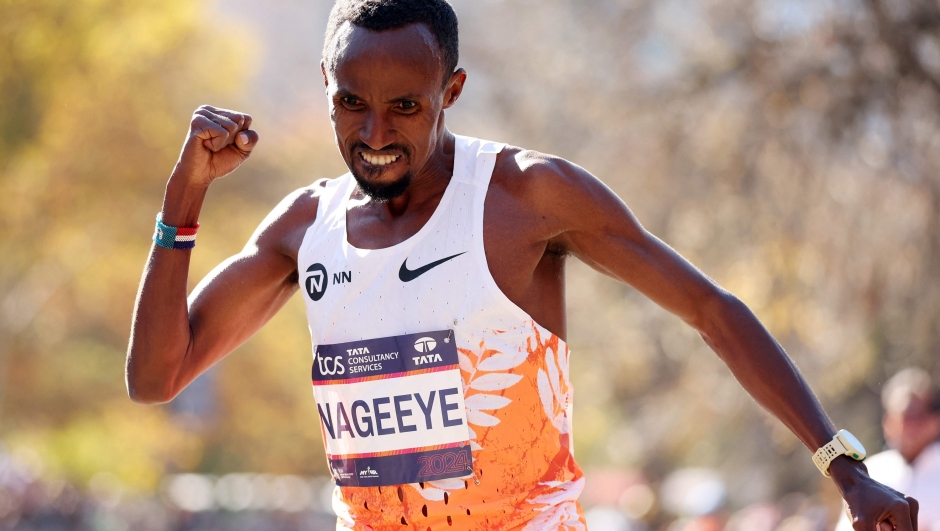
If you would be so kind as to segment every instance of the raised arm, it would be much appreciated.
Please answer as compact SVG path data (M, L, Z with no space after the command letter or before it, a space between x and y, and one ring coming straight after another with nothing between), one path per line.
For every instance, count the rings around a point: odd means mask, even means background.
M633 287L696 329L707 343L727 365L735 377L754 399L778 418L813 452L830 441L836 430L806 382L785 352L744 303L718 285L667 245L644 229L621 199L587 171L563 160L538 156L527 159L521 155L527 173L536 172L540 198L554 228L552 241L595 269ZM831 475L856 519L855 529L869 531L896 529L905 531L916 529L917 502L871 480L863 464L843 456L834 460L830 468Z
M296 219L316 211L316 198L308 191L300 191L286 198L263 222L242 251L224 262L203 279L187 302L187 282L191 251L152 246L136 301L126 363L126 382L130 398L140 403L157 403L169 401L200 374L249 338L285 303L296 289L296 266L285 244ZM178 227L195 227L208 186L213 180L231 172L247 158L258 141L258 135L250 129L251 116L203 105L193 114L189 133L178 162L168 182L162 212L164 224Z

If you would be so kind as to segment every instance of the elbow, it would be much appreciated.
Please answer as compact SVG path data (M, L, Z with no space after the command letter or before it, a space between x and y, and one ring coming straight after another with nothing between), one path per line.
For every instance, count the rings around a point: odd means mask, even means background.
M718 287L713 291L702 301L691 325L699 332L708 345L720 354L725 349L720 348L728 334L736 327L735 322L739 321L738 317L743 313L750 313L746 305L733 294Z
M159 390L149 389L145 387L134 385L128 382L127 388L129 398L135 403L143 405L157 405L170 402L175 396L175 394Z
M145 405L156 405L170 402L178 394L168 387L170 386L153 385L152 383L137 381L134 379L129 370L126 380L126 385L129 398L135 403Z
M128 397L135 403L146 405L164 404L171 401L178 393L172 384L172 378L155 377L152 372L136 367L133 354L129 352L125 374L125 381Z

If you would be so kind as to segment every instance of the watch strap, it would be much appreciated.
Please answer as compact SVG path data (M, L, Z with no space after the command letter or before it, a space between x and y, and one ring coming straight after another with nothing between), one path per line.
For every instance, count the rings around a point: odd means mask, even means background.
M835 458L846 454L847 450L845 446L836 434L831 441L817 450L813 457L813 462L824 476L830 477L829 470L829 465Z

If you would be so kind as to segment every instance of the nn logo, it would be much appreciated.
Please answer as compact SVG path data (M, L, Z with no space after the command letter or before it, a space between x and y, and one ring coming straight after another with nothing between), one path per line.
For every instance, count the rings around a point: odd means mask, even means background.
M316 263L307 268L308 275L305 281L305 289L312 301L319 301L324 295L329 283L329 275L325 267L322 264ZM342 271L333 275L333 284L342 284L352 282L352 271Z
M320 300L324 295L327 288L328 280L328 274L325 268L322 264L316 263L307 268L308 275L305 281L305 288L310 298L314 301Z

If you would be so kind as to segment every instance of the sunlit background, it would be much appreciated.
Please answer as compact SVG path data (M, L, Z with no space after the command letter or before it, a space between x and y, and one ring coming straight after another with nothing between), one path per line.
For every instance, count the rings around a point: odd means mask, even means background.
M211 187L190 277L191 286L226 256L237 252L266 213L290 190L346 171L333 143L318 65L329 1L295 0L197 2L190 0L0 0L0 528L23 530L282 530L331 528L328 473L309 381L310 343L299 296L260 333L165 407L136 406L125 396L123 366L133 300L166 182L195 106L206 103L251 113L262 140L247 165ZM838 425L851 429L871 450L881 448L879 388L889 374L912 364L937 373L940 334L940 206L940 6L931 0L453 0L461 25L461 66L470 72L465 93L446 118L452 131L553 153L581 164L613 188L649 228L750 305L795 360ZM593 531L819 531L831 529L841 507L835 489L811 464L809 452L778 422L760 410L692 330L634 292L572 261L567 274L576 456L589 478L582 498Z

